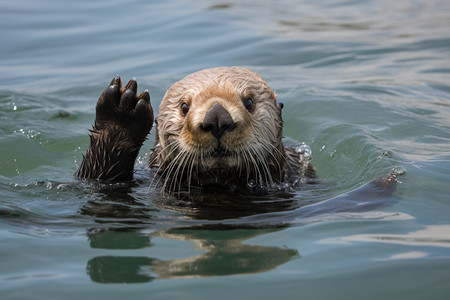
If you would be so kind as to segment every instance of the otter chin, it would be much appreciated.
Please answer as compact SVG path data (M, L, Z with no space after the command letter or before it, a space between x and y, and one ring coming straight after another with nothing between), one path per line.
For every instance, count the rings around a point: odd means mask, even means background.
M277 102L277 96L264 80L257 74L245 68L233 67L219 67L199 71L189 75L174 84L168 89L159 106L159 114L156 119L156 130L155 145L149 159L148 167L156 169L157 182L162 182L163 190L174 191L195 188L224 187L232 191L257 188L270 191L270 187L286 183L294 186L314 176L314 170L299 152L285 146L282 141L283 135L282 104ZM76 174L79 178L93 178L111 182L132 180L134 163L139 150L153 124L153 113L148 92L137 94L137 83L135 79L130 80L126 86L122 88L120 77L116 76L99 98L96 109L96 120L91 136L91 143Z
M166 93L159 107L155 145L149 161L149 167L157 169L165 188L171 190L194 186L223 186L234 190L250 186L267 187L284 182L290 178L301 176L307 162L302 160L299 154L283 146L283 122L281 114L283 105L277 102L276 95L264 80L257 74L247 69L235 67L220 67L200 71L192 74L175 83Z

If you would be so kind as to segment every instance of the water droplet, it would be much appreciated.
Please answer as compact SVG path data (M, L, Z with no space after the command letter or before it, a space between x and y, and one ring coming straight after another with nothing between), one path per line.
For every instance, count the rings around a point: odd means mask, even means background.
M301 155L302 156L302 160L303 159L309 160L312 155L312 149L307 145L303 143L299 146L295 148L295 151Z
M336 150L334 150L330 153L330 157L334 158L333 157L335 156L336 152Z
M393 175L398 176L404 175L406 172L406 170L402 167L394 167L391 172Z
M247 182L247 184L248 188L253 189L256 185L255 181L253 179L249 179Z
M387 151L384 151L383 154L385 157L391 158L391 154Z
M68 186L68 184L58 184L56 188L58 190L62 190Z

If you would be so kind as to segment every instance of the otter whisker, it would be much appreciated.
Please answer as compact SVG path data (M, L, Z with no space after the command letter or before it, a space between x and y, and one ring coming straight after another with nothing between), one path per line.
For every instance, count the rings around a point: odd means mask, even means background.
M244 162L245 164L245 169L247 174L246 175L246 181L248 182L250 175L250 161L249 157L250 155L243 146L242 148L241 146L240 153L242 153Z
M192 175L194 166L196 161L198 161L198 155L192 153L190 155L190 165L188 173L188 193L190 193L191 189ZM196 157L194 160L193 156L195 155Z
M177 159L173 161L170 171L170 175L168 176L168 180L170 180L169 185L169 190L174 191L176 187L178 179L178 173L185 159L185 157L183 151L180 151L177 156Z
M159 183L162 177L164 177L164 174L167 170L167 166L164 170L162 169L166 164L166 163L171 155L176 151L177 151L180 145L178 140L174 140L174 141L170 143L165 147L161 150L158 152L161 153L170 147L173 147L167 156L165 156L163 161L159 164L158 168L155 173L155 174L159 174L161 170L162 172L161 176L155 176L150 183L150 187L151 187L154 181L155 177L158 177L158 179L154 186L156 187Z
M176 171L175 178L177 178L178 184L178 193L180 193L182 184L183 176L185 173L185 169L188 169L189 162L192 161L191 156L194 154L184 151L184 156L182 160L179 164ZM190 180L188 180L188 186L190 186ZM187 156L186 154L187 152Z
M186 162L189 160L190 154L186 155L187 152L183 150L179 153L181 157L181 159L177 162L175 170L172 181L170 187L171 190L175 190L177 184L178 182L178 193L180 193L183 178L184 170L186 167Z
M274 154L278 154L281 158L285 159L278 148L273 145L269 143L265 143L257 138L258 141L260 146L262 147L269 156L273 158L271 161L278 170L280 175L280 177L283 173L283 171L279 161L279 158ZM282 181L282 178L279 178L279 181ZM270 150L269 148L270 145Z
M281 152L278 148L273 145L269 143L264 144L269 146L279 155L278 158L274 156L273 156L274 160L274 162L276 162L279 172L280 170L280 175L281 175L284 169L281 165L281 161L285 162L284 168L287 168L288 173L293 174L295 174L297 178L298 177L300 176L298 168L298 164L296 169L292 164L292 160L291 162L287 157L286 154ZM284 179L285 178L280 178L280 181ZM273 155L272 152L270 150L269 152ZM299 161L295 161L296 164Z
M241 177L243 170L243 168L241 160L242 160L241 157L243 154L242 155L240 150L239 152L236 152L232 153L232 159L236 161L237 169L239 172L239 177Z
M173 171L179 164L179 160L184 158L183 153L181 150L169 164L165 170L164 169L165 174L165 178L164 183L162 189L165 190L168 182L170 181L170 185L169 188L171 187L174 179L176 179L177 178L173 178Z
M267 153L268 155L272 156L273 160L277 162L277 159L270 149L267 148L266 143L275 148L274 146L267 142L273 139L269 136L266 130L262 131L262 134L257 130L251 122L255 139L255 143L251 144L256 146L253 148L255 152L259 157L259 161L261 162L265 175L264 175L266 183L270 183L270 185L273 185L273 180L271 174L270 169L267 164L265 156L263 152ZM278 163L279 172L281 175L281 167Z
M265 181L266 182L267 182L267 178L265 173L263 177L263 174L265 172L261 172L260 168L261 164L258 162L261 162L261 159L255 160L255 156L256 158L260 158L260 157L259 153L256 148L253 144L250 144L249 147L250 152L252 152L249 156L252 162L253 162L253 166L256 168L259 179L260 185L263 186ZM263 178L264 176L265 180Z
M266 158L261 148L261 144L258 143L253 149L255 150L255 152L258 156L261 163L261 166L264 172L264 175L266 183L271 185L270 186L274 185L270 170L269 166L267 164Z

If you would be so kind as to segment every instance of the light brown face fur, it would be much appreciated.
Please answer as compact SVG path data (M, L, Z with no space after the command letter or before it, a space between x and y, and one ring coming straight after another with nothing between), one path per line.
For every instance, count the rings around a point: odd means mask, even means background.
M251 181L257 184L267 184L282 181L284 166L284 150L282 142L282 127L281 110L276 102L276 95L259 75L246 69L235 67L222 67L203 70L192 74L174 84L166 93L160 105L157 121L157 134L154 152L150 161L150 166L159 168L159 173L166 177L165 184L172 188L185 184L189 185L230 184L247 184ZM204 128L203 122L209 110L217 103L227 110L232 119L233 126L218 138Z

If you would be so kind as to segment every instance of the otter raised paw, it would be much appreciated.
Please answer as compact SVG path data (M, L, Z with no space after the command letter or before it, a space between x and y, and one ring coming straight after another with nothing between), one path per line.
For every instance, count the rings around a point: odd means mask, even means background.
M99 98L96 107L96 119L90 137L90 145L75 175L80 178L93 179L97 179L109 182L127 181L132 180L135 160L142 145L153 125L153 110L150 103L150 96L147 90L137 96L137 83L135 79L131 79L123 89L120 77L116 76L102 94Z

